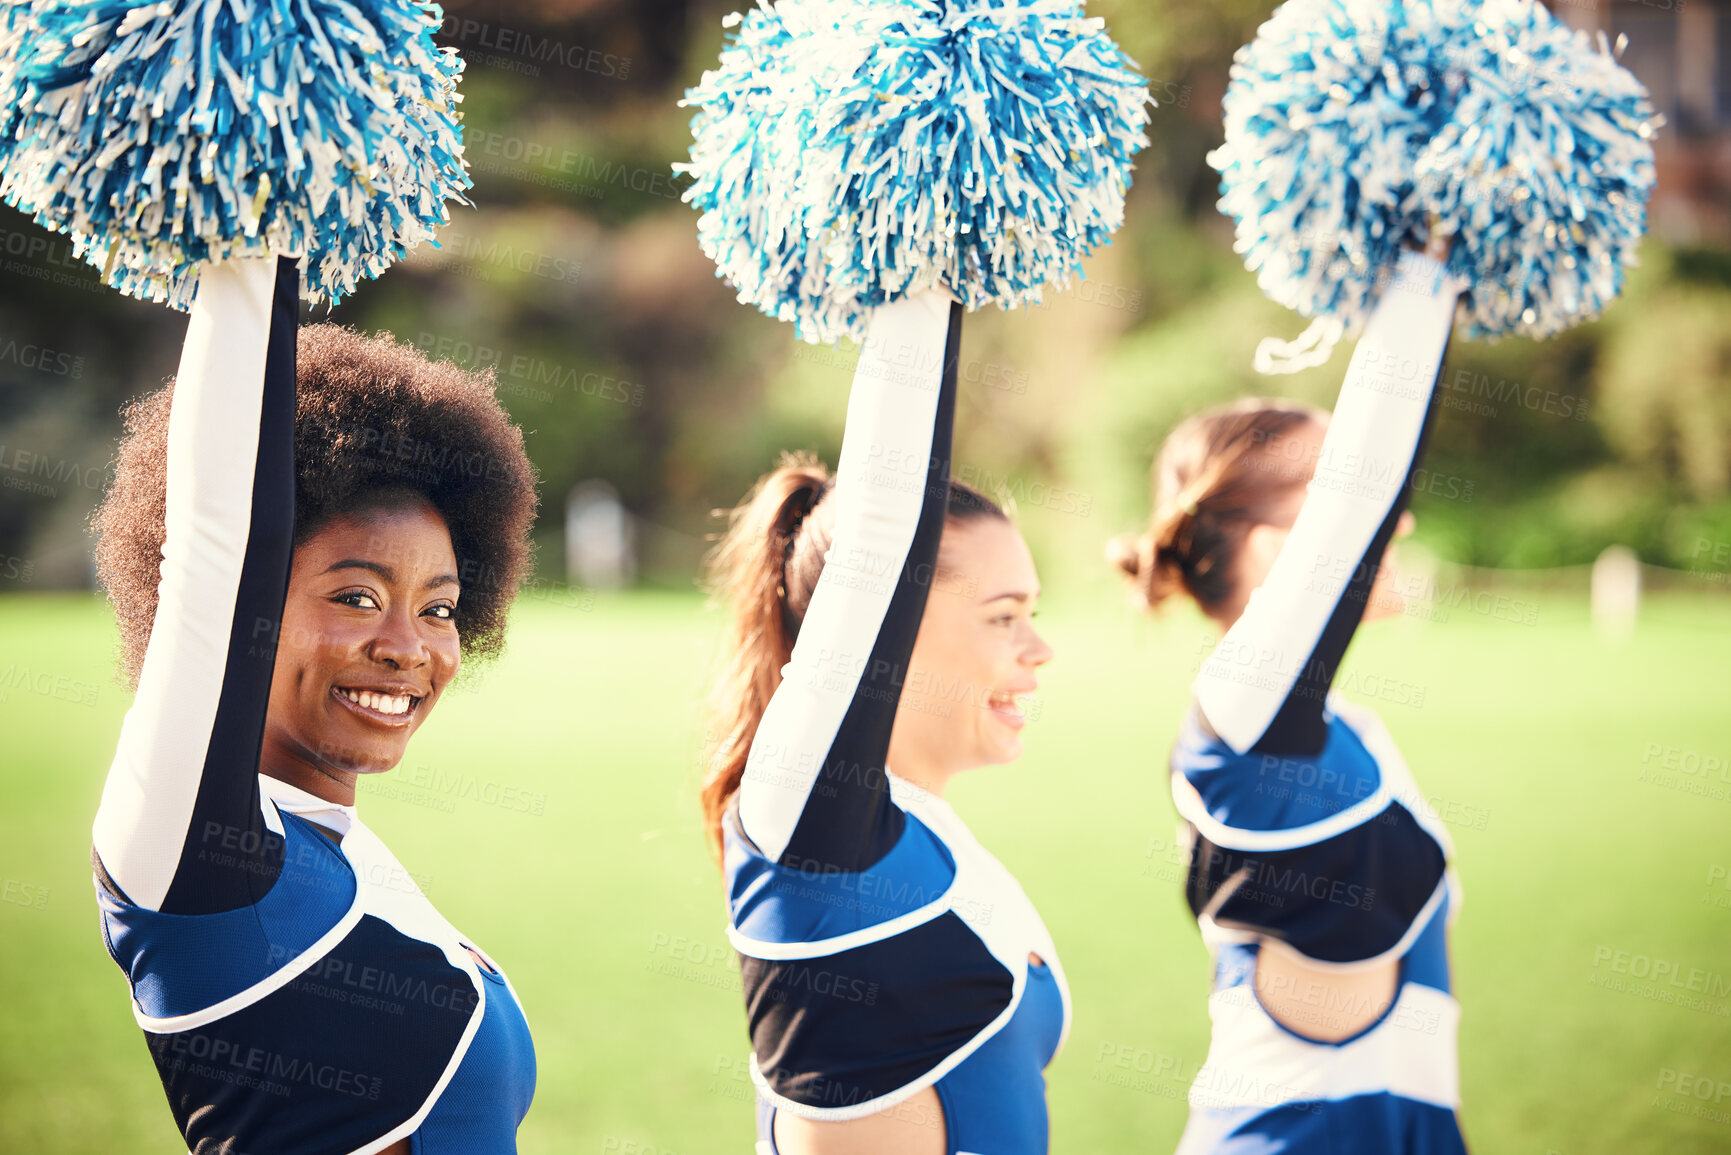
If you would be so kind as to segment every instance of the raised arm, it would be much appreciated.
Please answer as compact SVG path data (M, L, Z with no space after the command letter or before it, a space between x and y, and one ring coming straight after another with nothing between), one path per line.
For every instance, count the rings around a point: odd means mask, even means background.
M797 870L821 872L864 870L887 854L902 832L903 813L892 804L884 770L895 713L934 572L947 506L961 308L942 293L928 293L879 308L873 317L852 386L834 497L837 507L833 540L790 658L754 738L738 796L742 828L766 857Z
M174 914L210 913L248 906L272 886L283 861L280 833L268 830L260 808L257 775L277 638L291 562L294 515L295 351L299 271L290 258L224 260L202 269L174 389L168 439L166 526L157 608L134 703L127 714L92 832L95 864L107 887L135 905Z
M1362 614L1381 558L1393 536L1434 415L1434 392L1461 287L1437 260L1405 251L1355 350L1300 513L1265 580L1202 669L1194 685L1198 704L1207 723L1234 751L1300 755L1320 752L1326 737L1324 699Z

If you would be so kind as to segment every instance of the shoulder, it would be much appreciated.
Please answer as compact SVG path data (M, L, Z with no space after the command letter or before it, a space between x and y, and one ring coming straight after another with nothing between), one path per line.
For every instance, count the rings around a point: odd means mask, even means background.
M956 857L940 835L914 815L908 815L901 832L888 854L863 871L829 871L771 860L750 839L738 821L737 808L730 808L723 819L723 866L732 936L743 950L742 940L776 944L813 943L860 934L918 917L943 900L957 874Z
M1336 711L1331 697L1326 744L1318 754L1305 756L1250 752L1239 754L1208 730L1197 709L1190 710L1172 755L1172 787L1179 812L1219 845L1271 848L1308 843L1358 824L1384 809L1391 798L1382 760L1366 741L1357 718Z

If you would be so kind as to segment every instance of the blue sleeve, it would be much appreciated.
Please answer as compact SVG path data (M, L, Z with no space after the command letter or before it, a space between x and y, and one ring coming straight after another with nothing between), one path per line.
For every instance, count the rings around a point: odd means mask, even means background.
M134 704L128 711L94 825L93 849L99 882L130 905L171 914L211 914L250 906L272 887L282 868L282 832L268 825L261 810L257 776L275 652L293 548L295 381L299 270L291 258L222 260L202 270L174 389L168 439L166 526L157 609Z

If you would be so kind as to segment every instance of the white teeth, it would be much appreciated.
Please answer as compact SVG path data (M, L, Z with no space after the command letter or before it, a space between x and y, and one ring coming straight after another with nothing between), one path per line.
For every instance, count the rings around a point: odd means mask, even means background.
M346 698L362 706L387 715L400 715L406 713L412 705L412 697L408 695L388 695L370 691L342 690Z

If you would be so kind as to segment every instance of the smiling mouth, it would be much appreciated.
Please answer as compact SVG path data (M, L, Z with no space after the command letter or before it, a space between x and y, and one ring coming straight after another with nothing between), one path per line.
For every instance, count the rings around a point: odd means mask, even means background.
M990 710L1011 725L1019 727L1025 724L1026 718L1023 707L1026 695L1020 696L1006 692L995 692L987 696L987 705Z
M405 725L410 721L423 698L406 692L388 692L336 686L332 688L332 695L360 717L376 724L394 727Z

